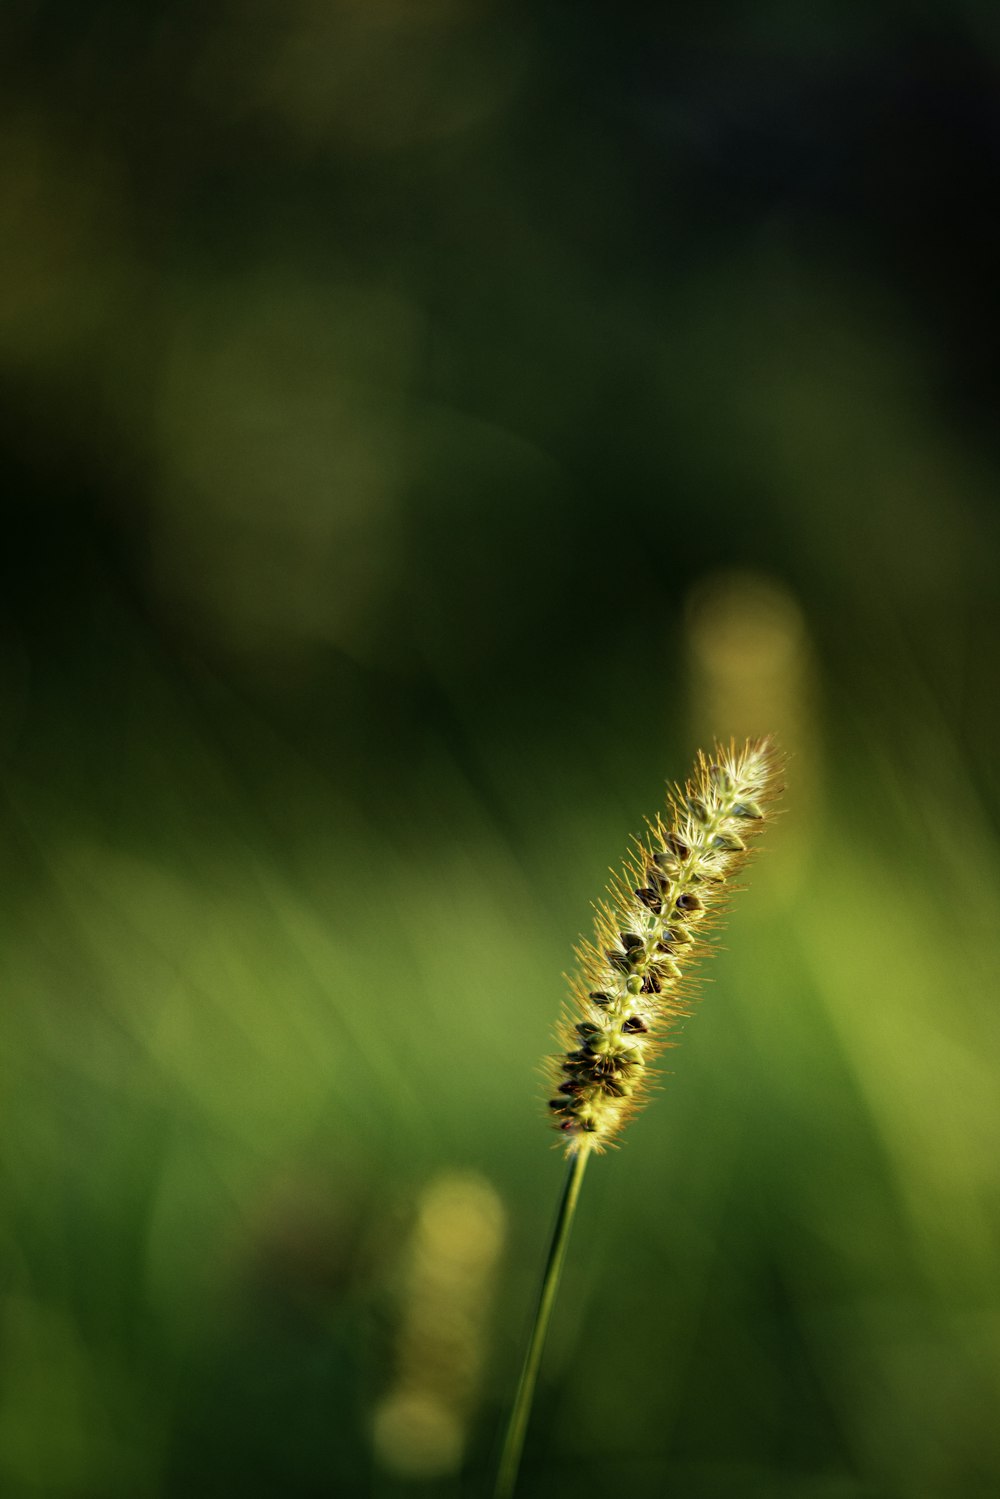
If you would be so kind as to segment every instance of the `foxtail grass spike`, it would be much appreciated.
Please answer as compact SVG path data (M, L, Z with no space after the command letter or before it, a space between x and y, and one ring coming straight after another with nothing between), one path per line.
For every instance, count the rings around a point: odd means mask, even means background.
M584 1171L589 1155L608 1147L645 1098L653 1059L670 1042L672 1027L691 1005L693 965L708 948L708 939L777 794L780 761L771 740L763 739L716 747L711 758L699 753L691 780L669 792L666 813L649 822L646 840L637 841L620 877L615 875L597 912L594 941L578 948L579 967L571 982L571 1005L558 1032L563 1054L551 1059L550 1117L567 1144L568 1169L524 1362L500 1457L494 1499L512 1499L544 1345Z
M693 774L684 787L670 788L666 812L648 823L647 838L637 842L620 875L614 876L597 911L594 939L577 948L578 969L571 981L570 1008L558 1031L563 1054L552 1059L549 1111L553 1125L565 1138L568 1154L605 1149L644 1101L650 1078L650 1062L669 1044L677 1019L690 1011L694 965L709 947L707 941L733 890L733 880L748 858L752 839L761 831L778 788L779 758L769 738L715 747L711 758L699 753Z

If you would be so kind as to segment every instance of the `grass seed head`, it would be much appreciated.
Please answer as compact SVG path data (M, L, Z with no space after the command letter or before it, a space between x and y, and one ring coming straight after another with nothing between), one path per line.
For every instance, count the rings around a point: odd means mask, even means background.
M768 819L772 802L779 793L780 760L771 740L763 739L715 747L710 759L700 752L690 781L669 791L666 812L649 823L647 839L637 843L597 909L594 940L577 949L578 968L571 981L570 1011L558 1030L562 1054L552 1059L550 1118L566 1141L567 1153L605 1148L642 1103L648 1090L651 1060L668 1044L673 1023L690 1009L692 964L708 947L707 939L750 852L750 844Z

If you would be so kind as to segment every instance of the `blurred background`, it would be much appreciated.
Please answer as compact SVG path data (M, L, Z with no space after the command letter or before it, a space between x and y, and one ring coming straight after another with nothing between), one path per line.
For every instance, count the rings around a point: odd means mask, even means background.
M220 0L214 4L7 0L0 12L0 468L5 510L0 661L2 1084L0 1091L0 1492L8 1499L171 1499L175 1496L486 1495L563 1173L545 1126L540 1076L574 943L628 837L711 736L775 731L789 753L786 802L652 1105L588 1175L525 1456L524 1499L603 1492L698 1499L971 1499L1000 1492L1000 846L997 761L1000 21L993 2L617 7L584 0Z

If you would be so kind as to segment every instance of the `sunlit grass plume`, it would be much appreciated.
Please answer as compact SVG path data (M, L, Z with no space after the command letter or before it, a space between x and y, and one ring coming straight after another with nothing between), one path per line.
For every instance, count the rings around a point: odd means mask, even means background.
M715 747L711 758L699 753L691 779L668 792L666 812L649 821L646 839L638 840L597 908L594 938L577 948L578 968L571 982L571 1006L559 1029L563 1052L551 1062L554 1095L549 1102L550 1116L566 1142L570 1166L549 1253L538 1306L498 1472L496 1499L505 1499L513 1492L543 1345L586 1161L613 1141L647 1095L652 1059L668 1044L678 1019L689 1011L695 962L705 953L711 933L779 791L779 760L771 739Z

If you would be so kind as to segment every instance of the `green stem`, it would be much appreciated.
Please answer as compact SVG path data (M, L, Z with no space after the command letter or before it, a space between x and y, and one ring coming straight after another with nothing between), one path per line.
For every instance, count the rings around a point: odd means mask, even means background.
M585 1147L573 1152L555 1224L528 1346L506 1434L493 1499L511 1499L515 1487L546 1334L559 1283L569 1235L585 1167L590 1151Z

